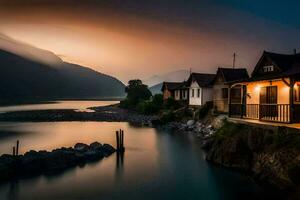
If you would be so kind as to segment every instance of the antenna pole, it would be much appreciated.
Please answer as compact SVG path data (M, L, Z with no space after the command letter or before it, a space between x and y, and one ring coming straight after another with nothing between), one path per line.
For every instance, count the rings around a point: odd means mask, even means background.
M234 53L233 56L233 70L235 68L236 60L236 53Z

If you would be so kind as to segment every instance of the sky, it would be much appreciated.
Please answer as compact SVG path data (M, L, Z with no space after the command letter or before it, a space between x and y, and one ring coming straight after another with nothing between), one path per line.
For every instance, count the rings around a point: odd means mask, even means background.
M234 51L237 55L237 66L246 67L250 73L264 50L282 53L292 53L294 48L300 48L300 19L298 15L300 8L300 2L289 0L284 1L273 0L145 0L9 0L0 0L0 33L37 47L51 51L60 56L63 60L87 66L101 72L115 76L125 83L130 79L136 78L145 79L152 76L178 70L192 68L193 72L215 73L217 67L231 67Z

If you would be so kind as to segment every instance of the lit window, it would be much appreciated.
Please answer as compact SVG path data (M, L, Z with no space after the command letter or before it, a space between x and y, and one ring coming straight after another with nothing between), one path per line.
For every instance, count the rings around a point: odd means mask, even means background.
M264 66L263 69L264 72L270 72L274 71L274 66L270 65L272 66Z

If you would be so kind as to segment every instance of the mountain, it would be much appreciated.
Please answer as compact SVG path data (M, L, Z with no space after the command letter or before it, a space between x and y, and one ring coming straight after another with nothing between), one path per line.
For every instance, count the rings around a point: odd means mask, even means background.
M125 87L123 83L115 78L82 66L64 62L57 56L53 53L28 46L24 44L19 44L15 41L2 37L0 39L0 43L7 48L0 50L0 99L21 99L25 98L32 99L63 99L67 98L71 99L88 98L100 98L123 97ZM13 52L15 47L19 50L15 53ZM4 44L9 44L8 48Z
M158 94L162 93L161 89L163 84L162 83L158 83L160 84L157 84L151 87L149 87L150 92L151 90L152 95Z
M147 79L143 80L143 84L144 83L149 86L149 87L154 86L165 81L168 82L180 82L188 79L190 72L187 70L176 70L178 71L173 71L165 74L159 75L155 75Z
M17 55L21 56L30 60L33 60L42 63L54 66L54 65L58 65L63 61L57 56L52 52L44 50L16 40L7 36L8 35L2 34L0 32L0 49L10 52L12 52Z

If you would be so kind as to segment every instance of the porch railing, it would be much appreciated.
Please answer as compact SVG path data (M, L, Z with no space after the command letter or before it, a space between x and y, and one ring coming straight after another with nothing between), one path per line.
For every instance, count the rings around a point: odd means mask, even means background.
M258 119L264 121L269 121L280 122L289 123L290 121L290 105L288 104L245 104L247 105L239 104L230 104L229 111L231 117L235 117L253 119Z

